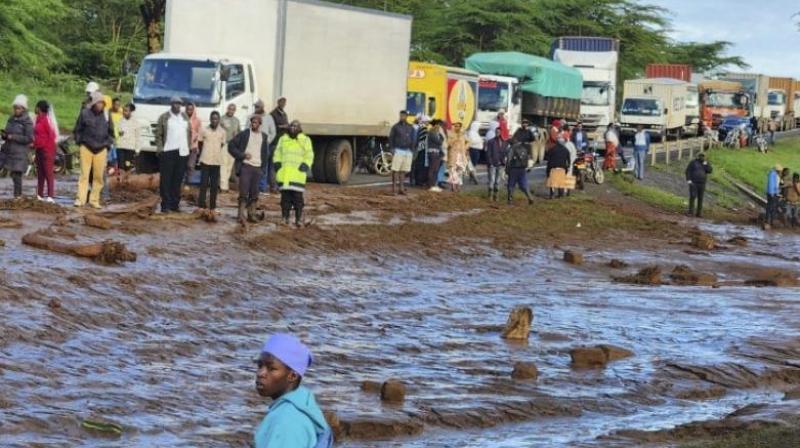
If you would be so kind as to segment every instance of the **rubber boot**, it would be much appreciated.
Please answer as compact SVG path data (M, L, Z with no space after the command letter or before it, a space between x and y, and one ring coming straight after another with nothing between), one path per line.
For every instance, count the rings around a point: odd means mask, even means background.
M239 201L237 220L241 223L244 223L246 218L245 219L245 215L246 209L247 209L245 200L241 199Z
M513 199L513 192L509 190L507 200L508 205L512 205Z
M528 201L528 205L533 205L533 200L532 196L530 192L526 190L524 193Z
M257 223L258 221L256 214L256 204L257 203L253 202L247 206L247 221L250 223Z
M304 208L295 206L295 226L299 228L303 227L303 209Z

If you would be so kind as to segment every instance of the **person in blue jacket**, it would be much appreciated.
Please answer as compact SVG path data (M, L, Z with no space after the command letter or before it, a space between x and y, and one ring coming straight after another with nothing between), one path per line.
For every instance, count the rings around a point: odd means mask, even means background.
M780 176L783 168L780 164L776 164L776 166L769 172L766 191L767 201L765 213L766 222L769 226L773 225L775 217L777 213L778 203L780 191Z
M268 413L257 428L254 437L256 448L331 448L333 441L331 430L311 391L300 384L313 359L310 350L295 337L291 335L278 333L271 336L263 345L256 375L256 389L261 396L273 398Z

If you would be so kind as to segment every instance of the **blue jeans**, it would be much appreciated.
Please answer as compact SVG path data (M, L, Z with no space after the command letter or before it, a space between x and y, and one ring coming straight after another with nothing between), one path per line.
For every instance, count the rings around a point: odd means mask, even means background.
M508 180L507 187L509 195L512 194L516 186L519 186L520 190L524 192L529 192L529 187L527 173L526 168L510 168L508 171Z
M645 164L647 152L642 150L638 150L634 149L635 170L635 174L638 179L643 179L645 170Z
M499 191L499 185L502 171L506 168L503 166L489 166L488 172L489 176L488 187L489 191Z
M258 184L260 192L267 192L274 183L275 181L275 173L274 168L273 155L276 144L272 143L274 144L270 144L267 163L265 167L262 171L262 175L259 180L259 184Z

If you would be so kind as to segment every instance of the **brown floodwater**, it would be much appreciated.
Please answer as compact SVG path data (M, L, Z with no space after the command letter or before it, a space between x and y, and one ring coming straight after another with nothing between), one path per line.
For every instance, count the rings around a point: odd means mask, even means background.
M265 337L276 330L296 333L312 348L316 360L304 382L315 391L324 409L335 411L344 422L420 422L424 430L416 435L345 439L339 447L431 447L610 446L598 438L625 429L659 430L692 421L719 418L750 403L780 402L785 384L769 375L776 369L792 368L790 360L800 359L800 290L787 288L634 286L611 282L607 261L615 257L631 264L627 272L655 262L669 269L680 263L719 274L722 280L738 280L754 265L798 270L800 264L789 257L774 257L765 253L800 254L800 238L721 226L710 229L721 235L746 234L751 245L707 254L686 254L684 246L667 247L659 253L631 250L624 253L586 250L587 264L578 268L562 263L560 249L532 249L528 256L509 260L488 249L482 257L461 257L456 253L435 261L414 255L279 255L241 244L230 224L151 222L147 231L112 234L139 254L136 262L114 267L21 246L19 239L28 229L0 229L6 247L0 249L0 444L4 446L247 446L268 405L254 392L254 360ZM608 343L635 351L635 356L590 371L570 368L570 347ZM505 342L498 334L510 310L520 304L534 309L533 333L527 344ZM409 386L403 405L383 405L376 394L360 390L363 380L382 381L397 377ZM510 374L515 361L532 361L539 367L538 381L512 381ZM119 437L88 431L80 426L86 419L111 421L124 427ZM84 235L98 239L111 233L77 226ZM636 441L617 440L614 446L636 445ZM712 387L722 390L697 398Z

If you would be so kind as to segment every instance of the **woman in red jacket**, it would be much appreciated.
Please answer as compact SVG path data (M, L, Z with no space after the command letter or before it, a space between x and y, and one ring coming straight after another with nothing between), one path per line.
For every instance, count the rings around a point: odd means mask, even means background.
M37 188L37 198L44 201L54 203L54 164L56 152L56 148L57 130L50 114L50 106L46 101L42 100L37 103L36 108L36 118L34 128L34 137L33 146L36 152L36 164L38 181ZM47 196L44 195L44 191L45 181L47 185Z

